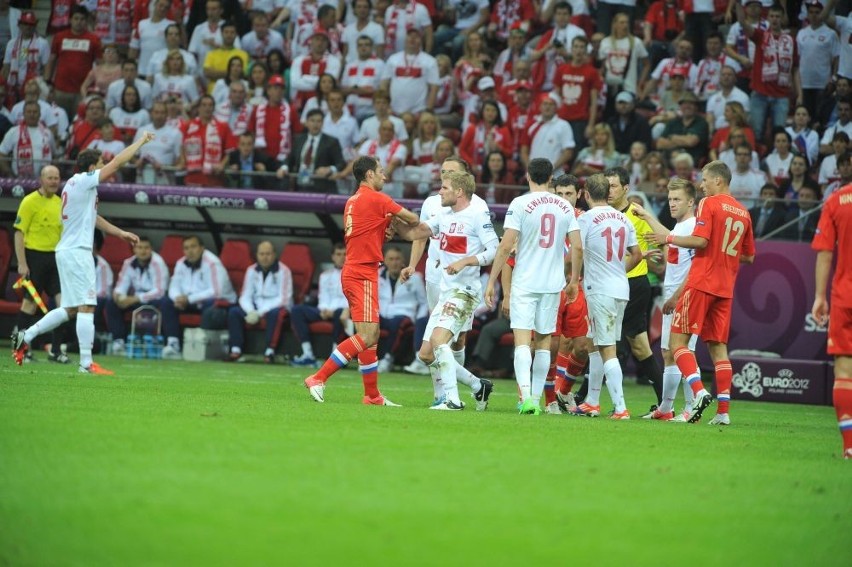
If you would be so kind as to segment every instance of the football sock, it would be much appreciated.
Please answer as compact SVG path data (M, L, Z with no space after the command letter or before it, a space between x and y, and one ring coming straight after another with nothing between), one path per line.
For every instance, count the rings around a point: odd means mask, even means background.
M52 330L66 322L70 319L67 310L60 307L54 309L47 313L44 317L24 331L24 339L27 344L31 343L37 336Z
M318 379L325 383L331 375L346 365L361 352L365 350L366 346L362 338L357 333L338 344L330 356L314 376Z
M372 399L381 396L377 386L378 378L378 372L377 347L374 345L357 354L360 372L361 372L365 395Z
M697 363L694 353L686 347L680 347L674 353L674 359L681 373L692 389L693 393L697 395L704 389Z
M69 325L64 323L54 329L52 333L51 344L51 354L57 356L61 354L61 345L67 342L67 333Z
M531 395L531 376L532 354L528 345L521 345L514 348L514 367L516 378L522 401L524 401Z
M730 395L730 390L732 382L732 367L729 360L724 360L715 363L715 372L717 395L717 414L725 414L729 413Z
M461 406L459 395L455 369L456 363L452 353L451 347L447 344L439 345L435 350L435 355L440 375L440 380L447 400Z
M16 326L18 331L24 331L30 327L35 320L35 315L28 314L22 311L18 311L16 318Z
M455 369L457 382L461 383L469 387L474 394L479 392L481 388L481 382L479 378L474 375L463 366L455 359ZM454 351L454 356L456 352Z
M663 377L663 393L662 400L658 408L660 412L665 413L669 412L673 410L674 402L681 380L681 372L675 364L664 368Z
M275 355L275 351L272 347L268 347L265 349L264 356L267 357L271 357Z
M87 313L79 312L76 318L76 331L79 345L80 357L80 366L87 369L92 363L92 350L95 333L94 313Z
M555 362L551 362L544 387L545 406L556 401L555 385L555 381L557 374Z
M582 360L577 358L572 352L567 357L567 365L565 375L566 380L569 380L572 387L576 380L583 372L587 362L587 358Z
M606 384L614 405L616 413L620 413L626 411L626 405L623 390L623 373L619 362L617 358L613 358L603 363L603 370L606 377Z
M842 438L844 452L852 448L852 377L836 377L833 392L833 401Z
M437 362L427 363L421 359L418 352L417 359L429 369L430 377L432 381L433 387L434 398L439 399L444 393L443 388L440 383L440 379Z
M303 355L310 358L314 358L314 354L312 349L312 345L310 341L306 341L301 344L301 346Z
M555 366L556 364L556 370L557 376L561 377L565 377L568 363L568 356L558 351Z
M452 353L455 360L460 366L464 367L465 363L465 348L461 348L463 349L457 351L453 349Z
M550 366L551 353L549 349L537 349L532 363L532 382L531 395L534 402L539 403L542 395Z
M653 388L657 397L658 406L662 402L663 388L663 377L658 363L655 357L652 355L645 359L637 362L637 370L639 374L644 374L652 382Z
M594 352L589 354L589 377L587 381L589 383L587 395L585 401L588 405L596 406L600 406L600 396L604 375L604 365L601 356L599 352Z
M694 393L690 385L684 380L681 381L683 387L682 387L684 394L685 407L687 408L691 407L694 400Z

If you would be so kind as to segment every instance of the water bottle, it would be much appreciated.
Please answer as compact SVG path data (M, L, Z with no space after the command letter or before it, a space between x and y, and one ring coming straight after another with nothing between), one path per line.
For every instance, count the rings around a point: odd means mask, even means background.
M143 166L141 178L141 183L145 185L156 185L156 172L151 164L147 163Z
M155 348L154 339L152 335L144 335L143 337L144 357L151 359L156 358L155 353Z
M162 359L162 353L164 345L164 338L161 334L155 337L156 342L155 347L155 359Z
M137 335L133 334L129 334L127 338L125 352L125 356L130 359L134 358L134 349L138 339Z

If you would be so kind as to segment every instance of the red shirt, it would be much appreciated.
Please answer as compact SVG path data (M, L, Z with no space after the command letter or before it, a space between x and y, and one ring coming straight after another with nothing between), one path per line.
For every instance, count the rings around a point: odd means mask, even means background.
M683 31L684 25L678 15L679 8L677 4L670 6L663 0L659 0L650 5L644 20L652 26L652 39L656 41L667 41L666 34L670 29L676 35Z
M798 65L797 41L788 33L782 32L779 36L775 36L768 30L755 29L751 39L755 45L755 56L752 71L752 89L762 95L774 98L787 98L792 91L792 72ZM778 47L778 56L770 59L764 57L769 42Z
M372 280L378 277L378 268L383 259L382 249L385 241L385 230L391 221L391 217L401 211L402 207L385 194L366 186L361 185L356 193L347 200L344 211L344 236L346 247L346 265L356 270L362 269L364 276Z
M55 34L51 47L51 52L56 55L56 60L54 76L54 84L57 91L69 93L79 93L81 85L91 70L95 62L101 55L102 48L100 39L93 33L87 31L79 35L74 34L68 29Z
M835 246L839 252L835 255L837 261L831 289L831 303L846 308L852 307L852 185L848 185L834 192L825 203L812 244L813 249L819 251L834 251Z
M696 225L692 235L707 239L709 244L703 249L697 249L688 275L687 286L721 298L732 298L737 273L741 256L754 256L755 247L751 219L748 210L729 194L725 193L707 197L700 202L696 217Z
M590 64L576 66L571 63L565 63L557 68L553 81L555 90L562 99L562 103L558 109L557 113L559 117L567 121L588 120L589 114L591 89L595 89L599 93L602 87L602 80L597 70Z

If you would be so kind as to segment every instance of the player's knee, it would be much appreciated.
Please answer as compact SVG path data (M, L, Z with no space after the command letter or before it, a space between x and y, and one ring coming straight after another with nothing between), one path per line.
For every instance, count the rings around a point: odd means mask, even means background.
M435 359L433 351L430 343L424 341L422 344L420 349L416 356L420 361L426 365L429 365L433 363Z

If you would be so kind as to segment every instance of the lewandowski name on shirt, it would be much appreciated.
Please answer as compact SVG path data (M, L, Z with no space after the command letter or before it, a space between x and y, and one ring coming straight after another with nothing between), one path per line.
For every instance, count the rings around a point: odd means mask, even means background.
M726 204L722 204L722 209L727 212L743 217L750 217L748 212L740 208Z
M617 211L610 211L597 214L592 221L594 224L598 224L606 220L612 219L619 220L624 220L624 215Z
M548 195L544 195L528 203L525 210L526 213L531 213L538 205L555 204L561 208L567 215L571 210L569 203L561 197Z

